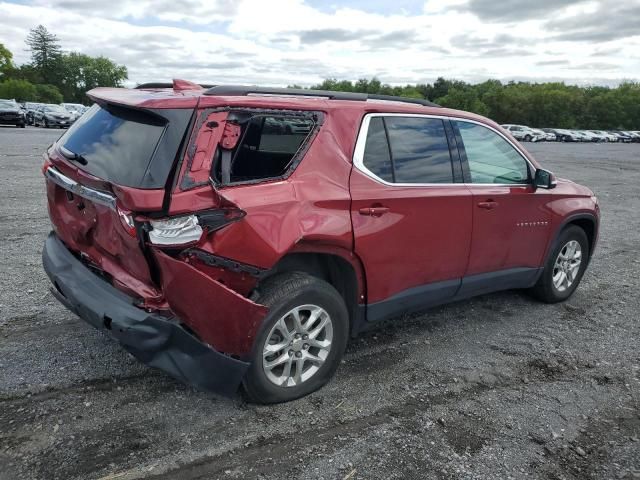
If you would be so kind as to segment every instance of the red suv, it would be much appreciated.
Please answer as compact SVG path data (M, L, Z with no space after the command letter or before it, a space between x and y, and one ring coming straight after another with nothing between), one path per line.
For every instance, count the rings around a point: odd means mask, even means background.
M231 394L242 384L250 399L260 402L289 401L322 387L335 372L349 337L399 314L503 289L529 289L544 302L564 301L575 291L592 255L598 235L599 206L590 189L556 177L542 168L500 125L474 114L441 108L426 101L364 94L229 86L206 87L176 80L173 85L148 84L135 89L96 88L88 94L96 103L46 152L44 170L53 231L46 241L42 258L57 298L72 311L94 326L108 331L139 359L199 388Z

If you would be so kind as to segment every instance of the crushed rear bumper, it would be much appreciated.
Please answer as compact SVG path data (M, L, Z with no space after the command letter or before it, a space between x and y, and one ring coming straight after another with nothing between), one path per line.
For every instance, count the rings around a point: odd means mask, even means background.
M47 238L43 251L43 265L53 284L52 293L63 305L94 327L108 332L120 342L124 348L147 365L161 369L175 378L201 389L230 396L237 390L249 364L220 353L191 334L181 326L177 318L168 318L142 310L134 305L134 299L115 288L90 270L68 250L53 232Z

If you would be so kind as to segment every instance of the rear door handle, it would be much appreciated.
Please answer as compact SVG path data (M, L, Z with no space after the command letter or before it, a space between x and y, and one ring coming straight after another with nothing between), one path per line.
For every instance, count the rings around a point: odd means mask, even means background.
M480 208L486 209L489 210L496 208L498 206L498 202L492 201L483 201L485 202L480 202L476 205Z
M389 212L390 209L387 207L367 207L359 209L359 214L367 216L378 217L384 214Z

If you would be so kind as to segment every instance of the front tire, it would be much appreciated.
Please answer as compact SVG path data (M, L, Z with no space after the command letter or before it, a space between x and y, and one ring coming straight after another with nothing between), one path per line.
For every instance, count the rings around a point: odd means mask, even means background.
M546 303L556 303L568 299L578 287L588 263L590 253L588 240L584 230L572 224L561 232L548 258L543 271L537 283L532 289L533 296Z
M318 390L332 377L338 367L347 343L349 328L349 316L344 300L332 286L322 280L301 272L290 272L278 275L266 280L264 285L260 287L257 302L267 306L269 310L255 343L252 361L243 382L244 390L249 400L258 403L278 403L296 399Z
M526 135L524 138L524 141L527 142L531 142L532 138L530 135Z

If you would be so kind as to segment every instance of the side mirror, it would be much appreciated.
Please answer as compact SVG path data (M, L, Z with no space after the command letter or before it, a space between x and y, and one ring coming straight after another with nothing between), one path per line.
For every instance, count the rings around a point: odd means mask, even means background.
M535 173L534 182L534 186L537 188L552 189L556 187L557 183L556 178L554 174L546 170L542 169L538 169Z

